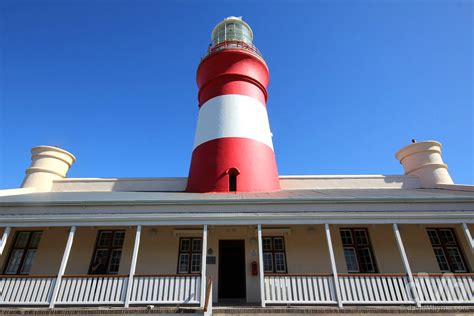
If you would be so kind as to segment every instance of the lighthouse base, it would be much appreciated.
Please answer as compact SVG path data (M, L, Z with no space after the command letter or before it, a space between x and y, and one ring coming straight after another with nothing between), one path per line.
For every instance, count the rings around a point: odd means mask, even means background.
M244 192L255 191L274 191L280 189L277 167L273 150L268 146L258 141L252 139L228 137L216 139L202 144L195 148L193 152L189 176L186 192L229 192L231 188L229 178L233 175L229 174L229 169L236 169L240 172L236 177L236 191Z

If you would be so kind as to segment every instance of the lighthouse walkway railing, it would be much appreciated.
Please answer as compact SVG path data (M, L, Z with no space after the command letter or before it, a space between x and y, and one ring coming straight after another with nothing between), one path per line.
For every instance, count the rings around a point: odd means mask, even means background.
M56 306L105 305L125 305L129 275L64 275L61 281L55 302ZM151 304L168 304L172 305L199 304L201 275L183 275L134 275L132 282L129 303L138 305ZM51 302L57 278L56 276L20 276L0 275L0 305L17 306L29 305L34 306L48 306Z
M303 305L324 305L329 304L354 305L388 305L417 304L417 300L422 304L456 305L474 304L474 274L470 273L456 274L431 274L421 273L414 275L414 284L410 284L408 276L404 274L338 274L338 288L339 298L337 294L335 280L332 274L267 274L264 278L264 300L266 304Z

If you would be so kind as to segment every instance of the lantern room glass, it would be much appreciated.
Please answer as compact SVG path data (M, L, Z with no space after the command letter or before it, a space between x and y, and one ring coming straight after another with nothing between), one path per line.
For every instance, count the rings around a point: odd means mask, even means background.
M242 22L241 21L232 19L232 20L225 21L216 28L214 35L212 39L212 45L214 46L220 43L227 41L239 41L244 42L248 44L252 44L252 36L249 27Z

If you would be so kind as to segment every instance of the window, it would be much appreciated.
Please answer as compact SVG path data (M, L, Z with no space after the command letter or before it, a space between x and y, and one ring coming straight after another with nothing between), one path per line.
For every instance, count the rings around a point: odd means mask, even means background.
M464 259L462 255L454 233L453 229L449 228L428 228L427 231L429 237L433 248L434 253L440 269L443 272L467 272L467 270Z
M91 274L118 274L120 262L122 252L122 248L125 236L125 231L121 230L119 231L106 230L102 231L99 231L93 256L89 272Z
M286 273L287 271L286 258L284 241L284 237L262 237L263 258L264 268L264 272L275 273Z
M229 176L228 180L229 182L229 190L230 192L234 192L237 191L237 177L240 173L240 171L236 168L229 168L226 172Z
M202 238L181 238L179 244L178 267L178 274L196 273L201 273L202 251Z
M12 249L11 249L4 272L4 274L29 274L36 254L39 242L41 238L42 232L40 231L20 231L16 233Z
M340 230L341 239L343 246L343 250L346 262L347 270L349 272L371 273L376 272L376 268L375 263L367 230L364 228L345 228Z
M229 177L229 191L233 192L237 191L237 176L232 174L230 174Z

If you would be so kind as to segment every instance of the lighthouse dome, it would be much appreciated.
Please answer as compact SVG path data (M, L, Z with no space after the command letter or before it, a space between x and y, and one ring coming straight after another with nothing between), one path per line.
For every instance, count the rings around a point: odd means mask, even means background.
M248 44L252 44L253 38L253 31L247 23L243 21L241 17L230 16L226 18L215 26L212 32L211 41L212 39L212 47L220 43L228 41L233 41L244 42Z

